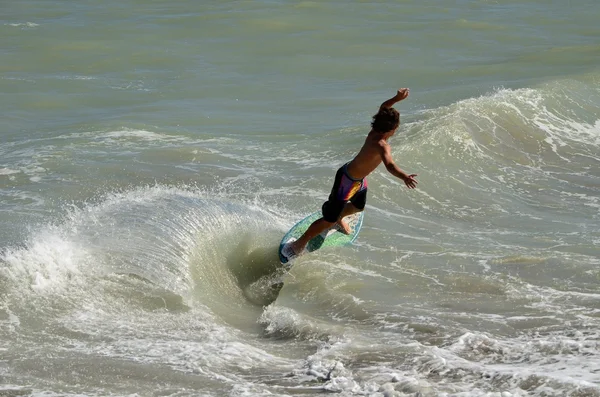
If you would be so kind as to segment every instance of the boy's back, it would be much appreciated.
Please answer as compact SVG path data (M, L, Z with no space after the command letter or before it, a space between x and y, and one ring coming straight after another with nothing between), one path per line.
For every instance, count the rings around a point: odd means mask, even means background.
M382 153L389 144L382 137L380 133L371 130L367 136L364 143L359 152L355 157L348 165L348 173L356 179L362 179L364 178L376 169L383 160Z

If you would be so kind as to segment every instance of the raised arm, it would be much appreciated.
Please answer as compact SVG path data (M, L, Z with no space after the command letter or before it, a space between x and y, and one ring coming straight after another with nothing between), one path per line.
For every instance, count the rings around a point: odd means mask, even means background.
M381 154L383 162L388 172L389 172L396 177L403 180L407 187L411 189L414 189L418 183L415 178L418 174L407 174L398 167L394 162L391 154L391 150L389 145L385 142L381 142L380 145Z
M389 108L393 106L398 102L402 100L407 98L409 95L409 89L407 88L402 88L397 91L397 94L393 97L387 100L381 104L380 109L383 108Z

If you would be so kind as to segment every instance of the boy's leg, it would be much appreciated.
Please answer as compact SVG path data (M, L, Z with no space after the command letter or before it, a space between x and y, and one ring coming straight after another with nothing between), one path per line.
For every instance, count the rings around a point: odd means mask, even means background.
M366 204L367 194L366 179L365 182L365 187L362 189L351 198L350 202L346 203L338 221L342 233L348 234L352 231L347 223L343 218L347 216L364 210Z
M329 228L331 228L339 219L340 215L345 207L345 201L341 201L337 199L338 193L344 172L342 166L336 173L334 182L328 201L323 204L322 209L323 217L313 222L302 236L290 245L294 253L299 254L302 252L310 240Z
M296 241L291 244L291 247L295 254L299 254L302 252L310 240L329 228L333 226L335 222L330 222L324 219L325 218L320 218L311 224L304 234Z
M341 229L340 231L345 234L350 234L352 231L350 227L347 223L343 218L344 218L355 213L362 211L364 208L360 209L358 208L350 202L348 202L345 206L339 219L337 223L338 223Z

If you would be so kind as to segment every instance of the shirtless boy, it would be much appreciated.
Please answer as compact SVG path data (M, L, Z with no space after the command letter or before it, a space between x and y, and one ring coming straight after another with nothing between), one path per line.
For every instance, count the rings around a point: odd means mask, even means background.
M400 123L399 114L392 106L398 102L408 97L409 93L408 87L398 90L396 95L383 103L380 107L371 124L372 128L359 152L354 159L344 165L337 171L333 187L328 200L322 206L323 217L315 221L298 240L287 244L282 251L283 255L291 259L301 254L310 240L338 223L341 232L349 234L351 230L343 218L347 216L364 210L366 202L367 185L366 176L376 169L379 164L383 162L388 172L400 179L411 189L416 187L416 174L407 174L396 165L392 158L390 146L387 141L396 131Z

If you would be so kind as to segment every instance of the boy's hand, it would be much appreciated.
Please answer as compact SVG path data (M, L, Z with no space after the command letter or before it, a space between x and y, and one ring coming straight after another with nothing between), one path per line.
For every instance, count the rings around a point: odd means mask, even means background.
M397 93L394 97L387 100L381 104L380 109L392 107L394 104L408 97L409 93L409 89L407 88L402 88L397 91Z
M410 174L412 175L408 175L404 180L405 183L408 188L412 189L416 188L417 183L418 183L415 178L418 175L416 174Z
M402 88L397 91L396 99L399 101L400 101L407 98L409 95L409 88Z

